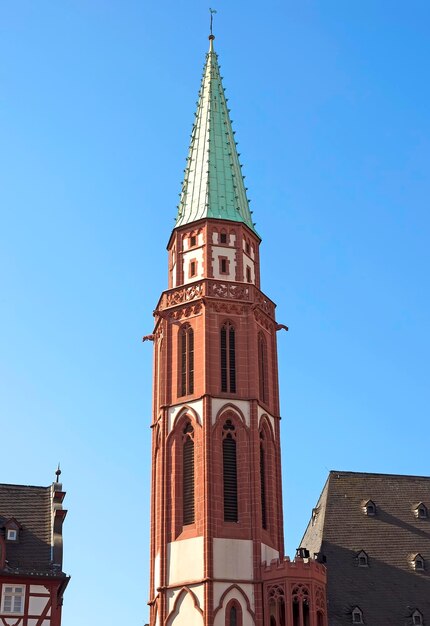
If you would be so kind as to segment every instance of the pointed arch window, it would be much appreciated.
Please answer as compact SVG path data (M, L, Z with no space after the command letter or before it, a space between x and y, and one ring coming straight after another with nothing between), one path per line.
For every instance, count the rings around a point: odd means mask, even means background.
M224 521L233 522L238 522L238 499L237 476L237 461L236 438L236 432L235 427L231 420L227 420L223 427L223 439L222 443L223 461L223 481L224 517Z
M264 434L262 430L260 433L260 479L261 501L262 523L262 528L267 530L267 514L266 491L266 466Z
M226 615L225 613L226 620L225 622L226 626L242 626L242 611L241 606L238 601L234 599L229 602L226 608Z
M260 400L266 403L268 402L268 373L267 350L267 346L265 338L263 333L259 333L258 338L258 359L259 381L259 394Z
M309 626L310 622L310 599L309 590L304 584L298 584L292 589L293 615L293 626Z
M286 622L285 597L285 592L283 586L276 584L269 588L268 594L270 622L270 626L285 626Z
M188 525L194 523L195 519L194 488L194 431L190 422L188 421L183 430L183 438L182 436L183 449L183 525Z
M222 326L220 335L221 353L221 391L225 392L236 393L236 364L235 327L229 322L227 322Z
M194 333L192 327L189 325L184 325L179 332L179 369L180 373L179 388L179 395L183 396L191 394L194 392Z

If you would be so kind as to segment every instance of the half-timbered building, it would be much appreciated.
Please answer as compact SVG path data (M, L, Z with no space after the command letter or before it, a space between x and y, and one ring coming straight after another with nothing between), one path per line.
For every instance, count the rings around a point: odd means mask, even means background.
M65 495L60 482L58 469L56 482L47 487L0 484L0 626L60 626L63 594L70 578L62 571L63 552L62 527L66 512L62 504Z

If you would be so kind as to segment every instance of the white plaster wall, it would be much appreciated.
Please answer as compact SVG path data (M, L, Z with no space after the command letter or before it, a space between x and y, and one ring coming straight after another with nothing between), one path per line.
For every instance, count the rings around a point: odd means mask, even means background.
M29 614L34 615L41 615L47 604L49 600L49 597L34 597L30 596L29 601Z
M234 539L214 538L213 543L213 552L214 578L225 578L230 580L253 579L253 547L252 540L242 540Z
M263 564L265 562L269 564L274 559L279 559L279 552L273 548L262 543L261 546L261 560Z
M236 400L234 401L228 401L229 404L237 407L243 413L245 420L246 425L249 427L250 425L250 402L243 400ZM212 423L214 424L218 413L226 404L226 399L218 398L212 398ZM232 408L231 406L227 408Z
M199 607L204 611L204 585L187 585L188 588L193 592L197 599ZM167 597L167 607L168 615L172 611L176 600L183 588L179 587L175 589L169 589Z
M155 558L154 563L154 591L153 589L154 598L157 594L157 590L159 586L160 588L160 554L158 553Z
M231 248L215 246L212 249L212 269L214 278L224 280L234 281L236 276L236 261L235 263L236 252L234 248ZM228 266L229 274L220 274L220 267L219 256L226 257L229 261Z
M174 425L176 419L180 412L188 407L192 408L195 412L197 421L201 426L202 424L203 404L203 400L198 400L187 403L187 405L180 404L169 408L168 419L168 432L170 433Z
M243 254L243 266L244 282L247 282L246 273L246 266L250 267L251 273L251 283L255 284L255 265L254 261L249 258L249 256L244 253Z
M22 626L23 624L23 620L22 618L17 620L17 618L15 617L13 618L2 618L4 619L4 623L8 626Z
M272 427L274 436L275 436L275 421L274 417L270 415L267 411L260 406L258 406L258 419L259 425L262 415L266 415L269 419L269 421Z
M184 278L183 282L186 284L193 282L203 277L203 248L193 248L189 251L183 253L183 272ZM195 259L197 263L197 272L195 276L189 278L189 264L192 259Z
M45 594L49 596L50 594L49 590L47 587L40 585L30 585L30 594L35 594L33 593L41 594Z
M167 545L167 585L184 584L202 579L204 574L204 542L203 537L196 537L172 542Z
M167 622L168 626L192 626L204 626L203 617L196 607L195 608L194 600L190 593L185 593L180 598L176 607L175 613L171 615Z
M243 626L253 626L256 624L247 609L247 604L243 594L239 592L235 587L228 592L223 600L223 605L217 613L214 620L214 626L225 626L226 621L225 616L225 609L230 600L234 599L238 601L242 608ZM218 607L222 595L230 585L230 583L214 583L214 610ZM255 604L253 586L252 584L243 584L238 585L248 599L251 610L254 611Z

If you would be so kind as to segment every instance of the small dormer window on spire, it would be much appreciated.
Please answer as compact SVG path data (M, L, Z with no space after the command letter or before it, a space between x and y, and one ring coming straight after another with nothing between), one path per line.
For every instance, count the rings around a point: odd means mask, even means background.
M415 610L413 614L412 615L412 621L414 626L419 626L423 624L423 617L419 610Z

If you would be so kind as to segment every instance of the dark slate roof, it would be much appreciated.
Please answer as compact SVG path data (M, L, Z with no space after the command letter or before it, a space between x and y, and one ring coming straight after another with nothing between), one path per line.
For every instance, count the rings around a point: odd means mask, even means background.
M300 545L313 553L321 552L327 557L328 583L327 587L329 626L345 626L352 623L352 610L357 605L363 612L364 623L370 626L405 626L413 623L412 613L417 609L423 614L424 624L430 624L430 518L419 519L414 516L413 508L422 501L430 512L430 478L423 477L331 471ZM425 571L416 571L411 567L410 559L419 552L425 560ZM376 507L376 515L372 517L364 514L363 507L367 500L372 500ZM358 567L356 557L361 550L367 552L369 567Z
M62 572L52 565L52 552L51 548L52 534L52 487L42 487L0 484L0 536L5 537L4 525L10 518L14 517L21 526L18 543L6 542L6 562L4 572L22 574L57 575Z

